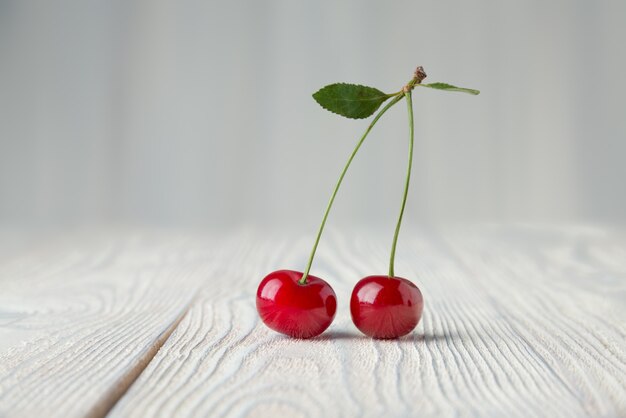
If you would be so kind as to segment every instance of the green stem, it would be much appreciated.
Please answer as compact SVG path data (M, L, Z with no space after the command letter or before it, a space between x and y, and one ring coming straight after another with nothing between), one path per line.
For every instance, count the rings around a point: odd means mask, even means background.
M405 93L407 105L409 124L409 148L408 165L402 202L400 212L395 231L391 251L388 277L394 277L394 266L396 247L398 237L406 204L409 187L411 172L413 155L414 135L414 129L413 110L411 92L410 90Z
M307 280L316 251L322 233L329 213L337 193L345 175L352 161L369 133L374 126L383 114L403 97L403 94L398 94L381 110L379 112L374 118L357 144L344 167L338 180L327 206L321 223L317 235L315 242L309 257L307 265L302 277L298 283L302 285L306 284Z

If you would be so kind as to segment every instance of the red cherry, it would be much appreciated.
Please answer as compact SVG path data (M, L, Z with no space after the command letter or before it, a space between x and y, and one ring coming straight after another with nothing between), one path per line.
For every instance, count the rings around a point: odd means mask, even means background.
M419 288L410 281L400 277L381 276L369 276L362 279L357 283L352 293L350 306L353 322L359 330L370 337L383 339L398 338L411 332L417 325L421 318L423 307L423 298Z
M307 276L307 283L303 285L297 282L304 276L302 272L290 270L280 270L268 274L261 282L258 288L256 300L257 310L263 322L271 329L295 338L310 338L320 334L329 327L333 320L336 312L337 302L335 292L329 284L320 278L311 275Z

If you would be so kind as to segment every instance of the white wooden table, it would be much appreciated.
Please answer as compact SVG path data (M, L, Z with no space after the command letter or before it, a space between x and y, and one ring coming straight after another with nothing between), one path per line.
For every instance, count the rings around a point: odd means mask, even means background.
M357 230L341 233L331 230L323 238L313 272L331 282L338 296L338 314L331 328L314 340L293 340L270 331L257 318L254 299L257 284L266 273L279 268L302 269L313 238L295 233L240 230L226 235L197 232L110 229L29 235L3 233L0 239L0 417L165 416L369 417L440 416L547 417L626 416L626 241L623 229L582 226L482 226L433 230L409 228L401 234L395 271L417 283L426 298L423 318L415 333L396 341L372 340L361 335L351 323L348 306L351 288L361 276L385 273L391 231Z

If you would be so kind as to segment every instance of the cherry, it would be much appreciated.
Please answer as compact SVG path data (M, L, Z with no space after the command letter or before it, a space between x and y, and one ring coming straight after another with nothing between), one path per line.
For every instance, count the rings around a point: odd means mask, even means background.
M323 279L307 274L305 285L300 283L304 273L291 270L279 270L268 274L260 283L257 291L256 304L259 315L264 323L271 329L295 338L309 338L317 336L327 329L332 322L336 313L337 301L335 293L331 286Z
M352 293L350 307L353 322L360 331L370 337L384 339L398 338L411 332L417 325L421 318L423 307L423 297L418 287L410 281L404 278L381 275L364 277L357 283Z

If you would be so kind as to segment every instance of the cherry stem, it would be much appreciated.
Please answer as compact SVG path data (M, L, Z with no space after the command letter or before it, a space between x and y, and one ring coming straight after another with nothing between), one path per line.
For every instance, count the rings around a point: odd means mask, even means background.
M352 161L369 133L374 126L383 114L396 103L401 100L405 92L401 92L396 95L393 98L383 109L379 111L370 124L352 152L341 173L327 206L321 223L317 235L315 242L309 257L307 265L302 277L298 283L302 285L306 284L319 241L326 223L328 215L332 206L337 193L342 183L344 177Z
M408 165L406 175L405 185L401 207L395 231L391 250L388 275L390 278L394 277L394 267L396 248L398 238L406 203L409 187L411 172L413 155L414 137L414 128L413 111L411 89L407 88L405 94L407 105L409 124L409 146Z

